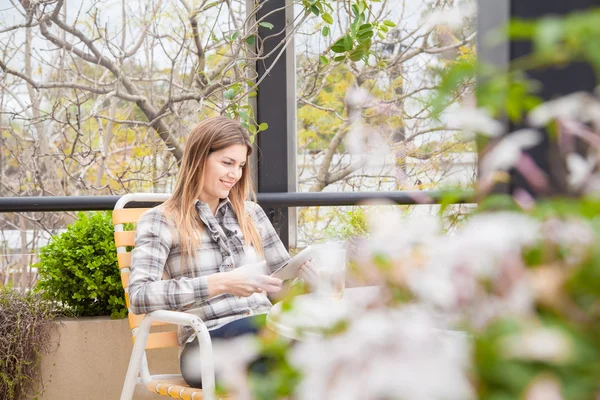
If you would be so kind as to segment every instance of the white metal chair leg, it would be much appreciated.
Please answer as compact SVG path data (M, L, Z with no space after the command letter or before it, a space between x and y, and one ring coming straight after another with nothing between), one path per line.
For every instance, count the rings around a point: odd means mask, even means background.
M131 400L134 392L141 365L142 359L144 355L145 348L149 333L151 324L151 320L145 317L140 324L133 348L122 391L120 399L123 400Z
M208 330L205 325L199 320L194 321L192 326L197 333L200 356L203 361L202 365L201 374L203 395L203 399L208 400L215 400L216 396L215 389L214 361L212 343Z

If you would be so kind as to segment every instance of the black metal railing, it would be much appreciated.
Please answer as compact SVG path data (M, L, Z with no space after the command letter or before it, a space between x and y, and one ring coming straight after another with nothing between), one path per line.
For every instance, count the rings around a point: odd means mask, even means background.
M257 193L257 201L261 206L276 207L334 206L346 206L357 205L375 201L388 201L400 205L431 204L439 204L445 196L444 192L438 191L393 191L388 192L310 192L276 193ZM73 211L112 210L121 196L45 196L41 197L0 197L0 213L15 212L56 212ZM453 198L453 203L473 203L472 194L467 191L458 198ZM150 206L152 203L141 203L130 205L141 207Z

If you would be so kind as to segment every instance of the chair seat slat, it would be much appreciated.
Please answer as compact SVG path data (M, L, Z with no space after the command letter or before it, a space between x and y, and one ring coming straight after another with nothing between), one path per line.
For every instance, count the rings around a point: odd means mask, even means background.
M129 312L128 317L130 328L132 330L139 327L140 324L145 315L146 314L140 314L140 315ZM157 326L172 325L172 324L168 322L154 321L156 322L152 322L152 326Z
M127 268L129 268L131 264L131 255L130 251L125 253L117 253L117 258L118 264L120 269Z
M124 231L120 232L114 232L115 241L115 245L118 247L123 246L134 246L135 231Z

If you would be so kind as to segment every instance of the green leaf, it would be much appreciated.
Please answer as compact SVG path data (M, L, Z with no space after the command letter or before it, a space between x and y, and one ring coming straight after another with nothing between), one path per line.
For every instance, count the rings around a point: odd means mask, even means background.
M352 52L351 52L349 56L350 60L355 61L355 62L360 60L364 57L366 53L365 51L360 49L357 49Z
M385 20L384 19L383 24L389 27L396 27L396 25L393 21L389 20Z
M253 98L257 96L257 91L252 91L248 93L248 97L251 98Z
M265 122L263 122L259 124L259 129L260 131L264 131L268 129L268 124Z
M337 56L332 59L336 62L342 61L345 60L346 56L344 55L340 55L342 56Z
M322 29L322 34L325 38L326 37L330 34L330 28L328 26L324 26Z
M373 32L372 30L368 31L363 31L363 33L359 33L356 38L360 41L358 42L363 42L372 38L374 33Z
M556 46L562 38L564 34L564 30L562 20L558 18L545 18L539 22L534 34L534 41L537 51L549 54L555 51Z
M230 100L235 96L235 92L234 89L230 88L225 91L224 91L223 95L225 99Z
M323 65L328 65L329 63L329 59L326 57L322 55L321 57L320 55L320 63Z
M369 23L365 23L367 24L363 24L358 27L358 32L360 33L362 31L371 30L373 29L373 25Z
M317 6L313 5L310 8L311 11L317 16L319 16L320 12Z
M509 25L507 31L508 36L513 39L530 39L533 35L535 31L536 26L534 22L530 21L526 21L518 19L511 20Z
M353 39L348 35L347 35L342 38L344 47L346 51L350 51L352 50L354 46Z
M329 24L333 24L333 17L328 13L323 13L322 15L322 19L327 23Z
M255 35L250 35L250 36L246 38L246 43L250 46L254 46L256 41L256 39Z
M372 41L369 39L364 41L363 41L356 47L357 51L359 49L365 51L371 50L370 49L372 45Z
M250 118L248 118L248 113L245 111L239 111L239 113L238 113L242 120L246 121Z
M257 130L255 125L251 124L248 127L249 130L253 135L257 133Z
M274 27L275 26L271 23L267 22L260 22L259 25L265 28L272 30Z
M357 4L359 13L360 13L364 12L367 7L366 3L363 1L358 1Z
M347 51L345 45L345 37L343 37L339 39L332 45L331 50L335 53L343 53Z
M216 6L219 2L217 1L215 1L210 3L206 5L205 5L201 12L203 12L211 8Z

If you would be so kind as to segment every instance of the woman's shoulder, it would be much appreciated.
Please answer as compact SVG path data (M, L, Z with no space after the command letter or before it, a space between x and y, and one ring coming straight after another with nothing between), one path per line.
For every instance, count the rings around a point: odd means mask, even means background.
M266 225L271 223L267 215L261 206L255 202L251 201L246 201L245 204L247 214L254 220L258 228L261 229Z
M160 205L149 209L143 213L140 217L138 221L138 229L142 226L149 227L156 229L160 229L168 227L172 228L176 226L172 219L168 214L163 205Z
M159 205L149 209L142 213L137 223L146 222L162 222L167 223L168 219L163 205Z
M160 205L149 209L141 215L138 221L136 230L138 235L143 235L158 236L170 242L173 240L173 229L174 225L167 215L163 206Z
M255 202L250 200L246 200L244 203L244 204L246 211L252 211L256 208L254 207L261 207Z
M250 200L246 200L245 203L245 208L246 212L248 215L256 217L261 215L264 214L264 210L262 208L259 204L255 202Z

